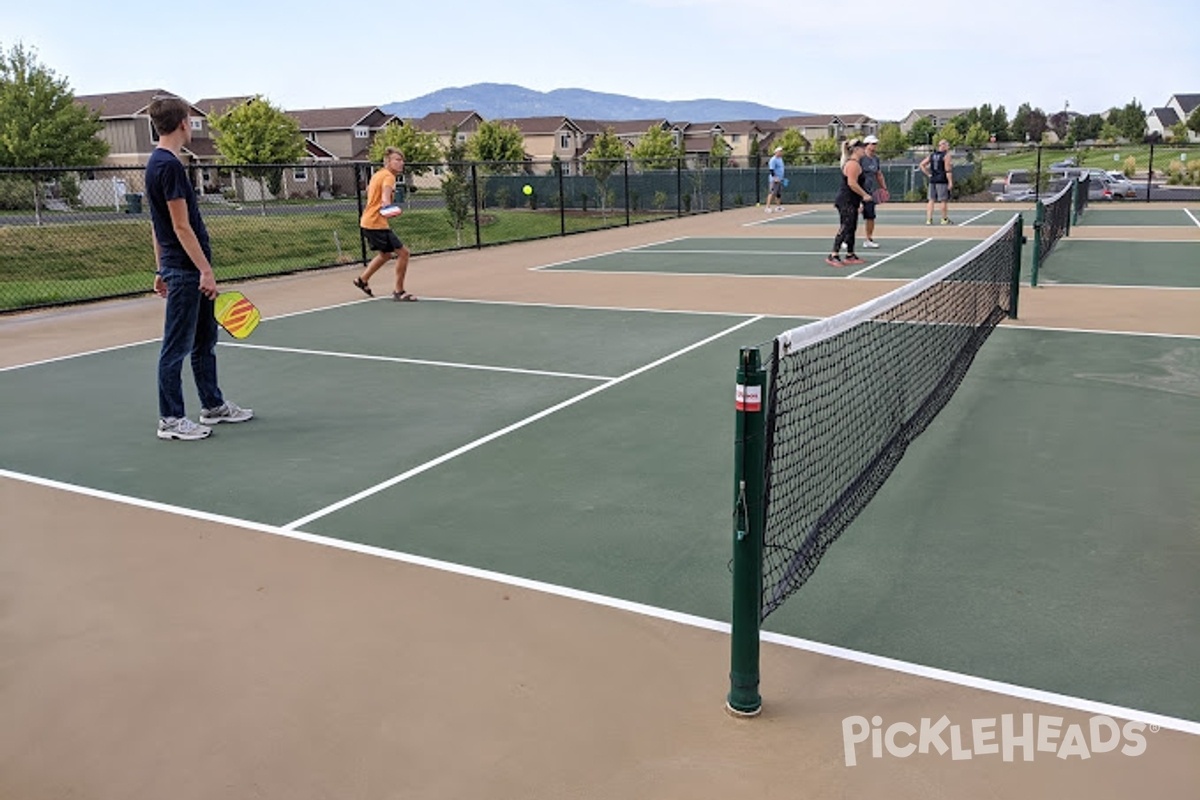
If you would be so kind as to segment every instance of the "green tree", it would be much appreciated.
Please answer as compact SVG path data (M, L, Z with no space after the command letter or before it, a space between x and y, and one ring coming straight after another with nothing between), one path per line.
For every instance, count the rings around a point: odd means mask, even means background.
M967 131L964 137L964 141L967 146L973 148L978 148L982 147L988 143L991 135L981 122L975 122Z
M1141 105L1135 98L1120 110L1112 109L1109 117L1119 131L1122 137L1132 142L1140 142L1144 137L1146 130L1145 112Z
M411 125L392 122L376 133L368 152L368 158L373 162L383 162L387 147L394 147L402 151L405 157L405 169L403 183L405 193L413 191L412 176L427 174L442 158L442 148L436 133L420 131Z
M1200 135L1200 106L1197 106L1188 117L1186 121L1188 129Z
M5 53L0 54L0 167L21 167L88 166L98 164L108 152L108 145L96 136L103 127L98 115L77 103L65 79L57 79L54 72L38 62L35 51L17 44ZM35 211L36 222L40 225L44 182L58 177L61 173L30 173L32 185L29 189Z
M883 160L888 160L896 158L903 154L908 148L908 140L897 123L886 123L880 127L878 135L879 141L877 148L877 155Z
M994 111L989 129L992 135L996 136L997 141L1010 141L1010 129L1007 111L1003 105L998 105Z
M466 145L458 140L458 130L456 126L450 133L450 143L445 152L447 171L442 183L441 188L450 223L456 234L457 245L461 247L463 243L462 231L471 212L471 193L470 189Z
M249 102L236 105L210 119L210 125L217 134L214 145L225 161L233 165L245 165L244 172L258 179L260 186L260 203L264 216L267 188L274 197L280 194L282 186L283 165L296 163L305 157L304 138L296 120L261 96L256 96Z
M478 199L481 205L485 204L490 175L517 174L525 168L524 136L516 125L497 120L488 120L481 123L474 134L466 141L466 153L473 160L477 162L476 171Z
M652 125L636 144L632 150L631 154L637 166L642 169L666 169L673 168L678 164L679 154L679 149L675 143L672 133L660 126Z
M584 158L584 171L596 180L602 215L607 220L607 182L612 175L623 163L625 155L625 147L610 126L596 139Z
M1176 143L1187 141L1188 133L1187 123L1183 120L1179 120L1169 128L1172 136L1172 141Z
M956 147L963 143L965 136L964 132L959 126L961 122L950 121L937 132L935 139L945 139L952 147Z
M937 131L933 121L925 117L916 120L910 129L908 135L909 144L913 146L924 146L932 144Z
M801 162L803 154L807 153L812 145L797 129L786 129L782 135L775 140L775 145L783 148L782 156L786 165Z
M523 170L525 157L524 146L524 138L519 128L513 124L497 120L488 120L481 123L474 134L466 142L466 151L471 159L483 163L487 172L498 174L515 174Z
M1076 116L1071 122L1068 136L1076 142L1091 141L1100 138L1104 121L1098 114Z
M1040 142L1047 126L1046 114L1039 108L1034 108L1028 103L1024 103L1019 106L1010 126L1011 139L1020 142Z
M835 164L839 163L841 151L841 145L837 140L831 137L822 137L813 141L811 150L814 160L819 164Z
M402 151L405 157L406 190L412 191L411 176L428 174L442 158L442 149L437 133L422 131L412 126L411 122L407 124L394 122L387 125L375 135L368 153L370 161L382 163L387 147L394 147Z

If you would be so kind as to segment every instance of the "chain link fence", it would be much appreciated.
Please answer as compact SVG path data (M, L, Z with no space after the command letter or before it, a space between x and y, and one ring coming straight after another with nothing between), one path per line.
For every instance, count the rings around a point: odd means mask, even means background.
M753 206L766 199L766 159L740 163L693 157L646 163L637 160L409 163L397 197L405 212L392 226L414 255L487 246ZM154 268L149 215L144 199L144 165L24 169L0 168L0 313L143 294L152 286ZM219 281L235 281L362 262L368 257L358 224L370 175L377 166L363 162L317 161L286 165L193 164L188 166L210 236ZM969 196L986 188L995 175L982 166L1000 158L1051 161L1049 154L1128 167L1136 176L1142 151L1055 150L1044 153L1041 147L1012 151L960 151L955 154L956 189ZM1146 146L1147 199L1176 199L1176 189L1200 184L1200 150L1184 148L1169 159L1171 148ZM786 204L832 203L840 181L839 167L807 156L787 166ZM894 200L924 200L925 180L916 169L920 153L910 153L882 166Z

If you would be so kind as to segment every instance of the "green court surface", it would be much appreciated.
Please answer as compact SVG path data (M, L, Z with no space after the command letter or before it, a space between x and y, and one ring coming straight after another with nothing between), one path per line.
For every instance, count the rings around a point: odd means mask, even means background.
M197 443L161 442L154 437L154 342L0 371L0 390L10 411L0 425L0 470L406 553L723 621L729 619L735 369L739 347L766 341L800 320L716 314L670 313L425 300L402 309L387 301L364 302L264 322L249 341L220 347L222 383L232 399L257 410L250 424L218 427L211 440ZM811 582L766 622L766 629L932 667L1200 722L1200 581L1200 339L1000 328L987 342L950 405L916 443L872 504L832 548Z
M1115 201L1107 203L1090 202L1080 220L1080 226L1141 226L1200 227L1200 209L1183 210L1146 207L1145 203L1137 204L1133 201Z
M963 240L911 239L880 239L880 249L859 249L858 253L867 263L837 268L824 263L833 241L830 237L714 238L691 237L663 242L540 267L539 270L684 275L710 275L820 277L895 279L909 280L925 274L970 250L978 242Z
M1039 270L1038 284L1043 285L1060 284L1200 288L1200 242L1089 240L1077 237L1086 236L1086 227L1079 226L1072 229L1072 234L1060 240ZM1030 264L1027 257L1022 263Z
M953 202L950 207L951 224L955 226L984 226L997 227L1007 222L1014 213L1023 213L1032 221L1033 206L1024 204L1002 204L992 209L978 209L956 208ZM830 205L814 209L804 208L763 215L763 220L748 223L752 225L839 225L838 212ZM924 225L926 218L925 204L885 204L877 207L877 225ZM940 226L940 208L936 208L932 228ZM862 222L858 231L862 232Z

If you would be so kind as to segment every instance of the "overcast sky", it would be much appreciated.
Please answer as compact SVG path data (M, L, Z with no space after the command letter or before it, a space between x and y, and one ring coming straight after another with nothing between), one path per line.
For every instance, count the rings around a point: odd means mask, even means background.
M0 0L0 45L25 44L78 95L158 88L190 99L261 94L284 109L388 104L446 88L485 82L510 83L541 91L578 88L659 100L725 99L816 113L864 113L879 119L900 119L912 109L1004 105L1011 116L1023 101L1052 113L1063 108L1094 114L1136 99L1147 109L1163 105L1174 93L1200 93L1200 2L1196 0L998 0L994 2L923 4L876 0L844 4L772 0L614 0L583 3L542 0L353 3L259 0L211 0L178 4L124 0L89 5L83 14L76 0Z

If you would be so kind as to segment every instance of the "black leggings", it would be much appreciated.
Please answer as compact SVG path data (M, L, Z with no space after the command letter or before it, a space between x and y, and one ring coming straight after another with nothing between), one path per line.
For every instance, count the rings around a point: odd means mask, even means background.
M844 242L847 247L848 255L853 255L855 251L855 239L859 213L858 204L851 205L837 205L836 207L839 213L840 225L838 232L835 238L832 253L836 254L840 253L840 247Z

